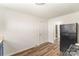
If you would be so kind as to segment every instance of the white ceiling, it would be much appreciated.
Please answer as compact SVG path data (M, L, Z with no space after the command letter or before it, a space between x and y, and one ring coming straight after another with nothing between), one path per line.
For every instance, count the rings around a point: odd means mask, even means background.
M31 4L5 4L1 5L4 6L4 7L18 11L28 14L36 16L44 19L48 19L56 17L67 14L79 11L79 4L77 3L47 3L43 5L37 5L33 3Z

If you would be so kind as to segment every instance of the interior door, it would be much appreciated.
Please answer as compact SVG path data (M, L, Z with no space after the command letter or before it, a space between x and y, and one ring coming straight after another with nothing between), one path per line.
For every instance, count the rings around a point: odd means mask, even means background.
M48 33L47 35L48 31L48 29L47 25L48 27L47 22L43 21L41 21L39 27L39 42L40 44L48 41Z

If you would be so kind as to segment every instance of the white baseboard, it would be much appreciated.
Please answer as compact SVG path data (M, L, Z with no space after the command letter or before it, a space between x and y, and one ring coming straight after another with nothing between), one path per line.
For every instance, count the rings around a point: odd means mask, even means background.
M21 52L28 49L32 48L31 46L30 48L26 48L13 52L7 55L8 56L10 56L17 53ZM33 47L35 47L34 45Z

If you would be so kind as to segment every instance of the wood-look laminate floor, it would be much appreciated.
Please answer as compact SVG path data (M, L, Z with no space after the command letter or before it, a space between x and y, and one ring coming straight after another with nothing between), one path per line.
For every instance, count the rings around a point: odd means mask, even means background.
M27 50L25 50L21 52L17 53L11 56L59 56L60 55L58 47L56 44L52 44L52 43L47 42L45 43L44 43L36 47L31 48Z

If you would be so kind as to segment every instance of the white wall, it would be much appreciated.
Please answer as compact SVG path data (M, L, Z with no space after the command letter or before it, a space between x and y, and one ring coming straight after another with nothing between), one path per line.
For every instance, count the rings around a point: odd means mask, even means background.
M4 12L3 8L0 7L0 40L4 39L3 38L3 34L5 27L4 13L2 12Z
M5 9L6 10L2 9L4 10L0 12L2 12L0 15L1 20L0 21L1 21L0 24L1 24L0 27L1 32L5 33L4 34L4 39L3 37L4 41L4 55L9 55L19 51L27 49L38 45L44 42L47 42L48 40L48 36L47 38L48 34L47 29L48 29L47 25L47 21L44 21L44 20L37 17L21 13L16 11Z
M48 22L48 39L50 42L54 42L55 38L56 40L55 35L55 26L57 23L57 25L62 24L66 24L70 23L68 24L73 23L78 23L79 25L79 12L75 12L75 13L70 14L62 16L61 16L54 18L50 19ZM78 33L78 43L79 41L79 31ZM58 39L60 38L59 36Z

